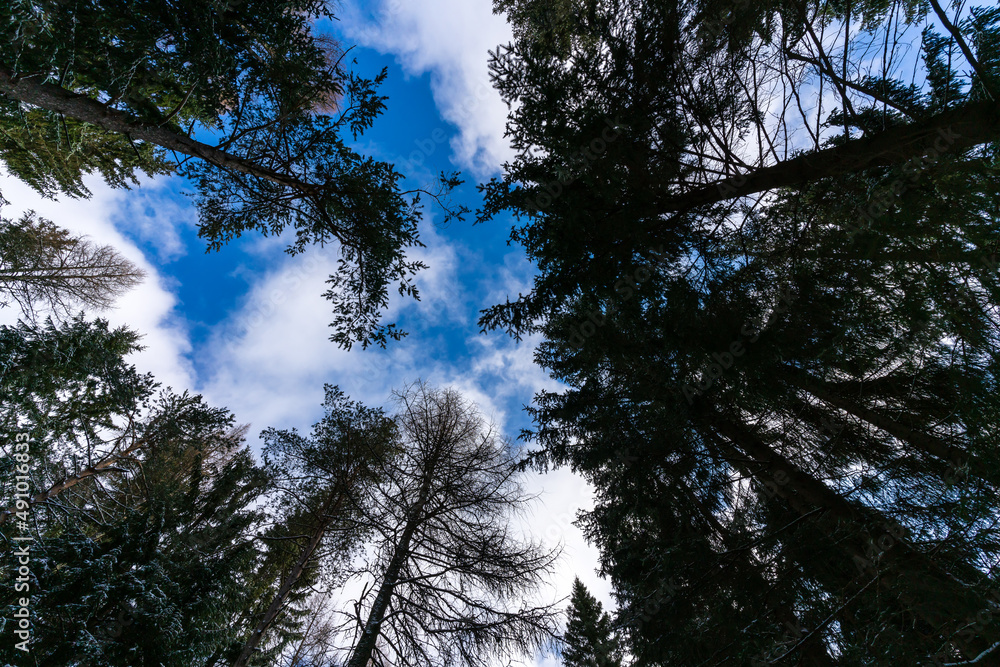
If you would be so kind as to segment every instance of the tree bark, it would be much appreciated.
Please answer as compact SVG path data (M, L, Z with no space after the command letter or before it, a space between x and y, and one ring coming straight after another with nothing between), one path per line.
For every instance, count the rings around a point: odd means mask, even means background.
M799 185L820 179L856 172L867 168L899 165L932 149L940 153L965 149L1000 138L1000 106L995 102L972 102L907 125L890 128L876 135L852 140L842 145L798 156L738 177L734 177L675 196L663 197L659 208L665 212L682 212L699 206L712 204L774 189Z
M8 98L67 116L99 127L107 131L120 134L189 156L201 159L222 169L240 172L300 191L304 194L315 194L319 189L317 185L305 182L287 174L279 173L210 145L198 141L160 125L140 120L120 111L110 108L91 98L68 90L54 84L37 82L30 79L16 77L8 69L0 68L0 93Z
M436 456L424 474L424 481L421 487L416 504L411 508L399 540L395 547L378 592L374 600L360 638L348 662L346 667L366 667L369 663L381 630L381 626L396 586L402 567L409 556L410 544L415 530L423 522L422 511L428 499L436 461Z

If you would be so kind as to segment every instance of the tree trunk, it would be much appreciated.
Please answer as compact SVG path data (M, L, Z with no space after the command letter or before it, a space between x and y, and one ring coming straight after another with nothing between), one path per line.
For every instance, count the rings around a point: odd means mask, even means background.
M916 549L900 536L882 552L882 559L888 567L881 568L867 559L865 545L856 540L844 545L849 555L857 563L863 563L865 571L884 580L885 584L907 591L898 597L905 609L922 619L935 631L947 637L968 617L990 607L989 603L970 586L958 581L928 556ZM775 451L743 425L732 422L716 413L711 420L716 430L735 446L735 450L761 464L752 474L777 496L784 498L800 516L820 507L843 525L881 536L892 533L885 528L890 524L877 510L853 504ZM955 646L970 658L974 657L1000 639L995 629L988 627L966 645Z
M126 458L133 452L139 449L146 444L145 440L139 439L120 453L109 456L75 474L53 485L49 489L34 496L27 501L29 507L49 499L91 477L106 471L114 464ZM0 525L5 524L17 509L15 504L0 511Z
M283 582L268 608L246 642L240 654L231 667L245 667L262 640L264 634L278 617L295 585L301 579L330 523L330 513L338 510L344 504L345 496L339 483L334 486L319 512L321 520L299 558Z
M408 557L413 534L423 520L422 514L424 506L427 502L437 458L434 457L424 474L424 481L421 487L416 504L411 508L399 541L396 545L380 586L368 615L363 631L346 667L366 667L370 661L381 630L381 626L396 586L401 569Z
M137 119L123 112L109 108L95 100L49 83L39 83L28 78L15 77L9 70L0 67L0 94L12 99L67 116L99 127L107 131L128 136L185 155L201 159L222 169L240 172L298 190L304 194L315 194L319 189L316 185L304 182L290 175L277 172L159 125Z
M806 154L676 196L668 196L661 199L659 209L665 212L682 211L774 189L799 185L820 179L861 171L867 168L900 165L913 158L923 156L930 150L941 152L959 151L1000 138L1000 106L995 102L972 102L913 123L888 129L873 136L852 140L843 145Z
M797 667L834 667L835 663L822 640L822 636L818 634L807 634L801 641L801 652ZM770 612L773 620L797 638L810 631L804 626L793 608L781 600L769 595L763 602ZM680 486L687 497L692 501L711 529L715 531L729 550L741 548L732 534L704 504L700 498L682 481L678 480ZM759 560L751 549L747 547L746 551L749 569L745 571L754 581L761 590L772 588L759 571ZM818 627L814 631L822 630Z

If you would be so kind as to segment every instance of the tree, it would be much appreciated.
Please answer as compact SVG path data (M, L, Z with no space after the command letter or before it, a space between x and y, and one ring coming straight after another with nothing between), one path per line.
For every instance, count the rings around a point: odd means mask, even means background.
M116 461L114 475L86 477L56 497L35 505L29 512L33 538L30 589L33 631L32 654L39 665L201 665L209 654L233 640L232 620L245 603L245 584L252 576L257 559L251 537L262 517L252 506L266 487L267 477L242 445L243 429L233 429L233 418L225 411L207 407L198 396L164 394L151 406L150 415L135 426L148 446ZM3 529L6 539L23 532L8 524ZM16 653L9 643L3 648L9 660L16 662ZM11 594L5 597L4 605L13 606L13 581L9 581Z
M49 499L91 477L116 472L115 465L149 444L139 427L144 406L157 386L151 375L138 373L124 358L140 348L137 334L123 327L111 331L104 320L86 321L82 315L56 325L49 318L44 324L20 322L14 327L0 327L0 394L0 423L7 431L26 433L33 443L28 472L34 492L25 501L27 508ZM1 482L14 498L14 458L4 458L10 475ZM6 523L14 508L5 504L0 514L0 524Z
M537 466L570 465L596 485L598 501L582 522L620 601L617 617L638 664L866 664L987 659L999 639L995 625L974 620L980 610L993 609L997 550L991 536L999 460L986 444L998 432L996 282L996 46L1000 41L997 11L976 8L943 38L920 6L700 3L684 8L656 2L571 2L550 22L538 2L501 2L521 24L516 43L494 55L495 84L514 108L508 128L518 155L501 179L485 185L483 220L510 210L520 221L511 233L541 269L530 293L483 312L482 327L544 336L536 358L569 388L537 395L533 411ZM899 31L921 33L923 86L911 86L899 71ZM875 37L885 48L870 68L862 54ZM960 58L972 68L961 75L953 65Z
M378 409L369 408L349 400L338 387L327 385L324 419L314 426L312 438L306 438L293 431L267 430L261 435L265 442L264 461L266 468L275 470L281 496L276 508L288 516L263 536L264 541L275 545L272 550L281 567L262 567L261 575L277 575L272 596L264 598L265 606L252 616L245 639L239 644L232 667L244 667L249 664L264 664L280 652L293 637L287 632L271 632L282 616L289 616L289 603L301 599L305 587L316 580L321 567L336 575L364 538L366 532L358 529L357 508L352 501L367 486L378 482L378 462L392 455L395 445L396 425ZM267 641L269 634L280 636ZM260 647L270 644L264 652Z
M75 304L98 309L108 309L116 298L140 283L146 273L108 246L98 246L28 212L16 222L0 218L0 292L5 293L16 303L26 317L30 317L39 303L58 316L68 317Z
M358 154L344 142L344 132L357 139L384 109L384 98L376 93L386 71L371 79L360 78L342 67L346 52L316 30L313 20L332 17L324 0L296 0L278 5L260 0L208 3L189 0L169 7L147 0L128 4L124 9L109 1L72 5L52 0L33 4L16 3L0 9L0 33L9 47L0 58L0 158L11 172L45 194L87 195L81 176L97 170L114 187L137 182L137 173L181 173L196 187L201 234L214 250L250 230L272 235L294 227L296 237L287 250L294 255L312 244L339 243L341 265L326 296L336 304L333 340L348 348L354 342L382 344L403 334L392 325L379 324L381 311L387 306L389 283L398 282L400 294L417 295L410 278L422 265L406 258L406 249L418 244L419 192L401 192L394 166ZM444 190L458 184L457 177L441 177Z
M156 385L150 374L141 374L124 359L130 353L140 350L138 334L123 327L111 330L105 320L86 321L81 315L65 322L25 323L0 327L0 390L4 398L0 405L0 424L7 432L26 431L37 444L35 463L64 464L72 470L71 455L65 458L58 446L66 442L78 444L99 433L106 435L115 433L137 418L144 400L150 396ZM85 449L73 452L78 456L95 454ZM35 487L46 487L42 480L36 480Z
M472 406L453 390L436 390L419 383L396 395L401 409L397 418L404 445L398 457L383 463L382 483L372 488L367 523L375 532L375 557L361 571L374 579L357 601L354 618L346 622L357 626L356 640L347 667L381 664L433 665L440 664L487 665L492 659L526 653L554 636L555 613L551 606L530 602L557 555L516 537L510 524L511 516L527 507L529 500L520 489L517 460Z
M331 667L336 664L334 656L336 651L336 624L331 618L327 597L322 594L316 594L308 602L308 618L302 631L302 637L294 647L289 649L277 664L283 667Z
M566 631L563 636L563 641L566 645L562 652L563 664L567 667L622 667L621 651L614 633L610 616L603 611L601 603L590 593L580 579L575 577L570 602L569 616Z
M241 444L246 427L235 427L231 413L206 405L200 396L155 391L156 383L124 360L138 348L136 334L124 328L110 330L104 321L87 322L81 316L59 324L24 323L0 329L0 420L7 432L28 435L25 451L23 436L4 442L2 486L6 497L18 501L0 513L0 537L7 543L30 534L30 576L15 589L14 573L6 572L3 604L11 615L22 597L30 598L33 658L41 665L201 665L210 654L236 640L234 620L248 601L245 593L259 562L252 536L260 530L261 513L254 508L267 488L268 478ZM3 659L15 665L24 655L9 642L3 645Z

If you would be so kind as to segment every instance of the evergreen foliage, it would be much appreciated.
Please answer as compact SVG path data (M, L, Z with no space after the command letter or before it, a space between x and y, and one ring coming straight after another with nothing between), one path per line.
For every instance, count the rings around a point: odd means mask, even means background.
M611 617L603 611L601 604L577 577L573 583L567 627L562 639L566 646L562 651L563 664L567 667L621 667L622 663L620 649L613 631Z
M995 607L997 455L990 445L997 433L996 159L998 107L990 96L999 29L990 10L975 9L959 31L974 48L972 71L956 68L958 37L939 34L921 5L698 3L682 12L676 4L638 1L564 3L560 21L529 0L497 3L514 21L518 40L494 56L495 85L514 108L508 129L518 153L501 178L484 185L483 221L509 211L518 222L511 234L540 269L530 294L483 311L482 327L543 336L536 359L569 388L536 395L533 462L540 468L568 464L597 487L596 507L580 520L620 601L616 617L637 664L892 664L984 658L998 645L997 626L968 620ZM926 36L921 49L927 85L913 86L887 61L880 76L855 76L866 39L899 39L890 26ZM819 106L816 94L825 86L836 94L836 106Z
M390 285L396 284L401 295L418 296L411 276L424 265L406 258L407 249L418 245L419 191L402 192L394 166L359 154L351 147L383 111L385 98L377 93L386 71L368 80L345 68L346 51L318 29L317 21L334 18L324 0L209 2L187 0L166 5L152 0L69 3L50 0L6 3L0 10L0 37L7 46L0 55L0 159L9 171L45 195L87 196L83 175L97 171L112 187L139 183L137 174L184 174L195 187L201 234L214 250L251 230L274 236L291 227L296 234L287 251L295 255L312 245L338 244L341 262L326 295L335 305L332 340L343 346L381 344L404 335L392 324L380 324ZM460 182L456 176L441 176L441 188L428 193L453 213L442 196Z

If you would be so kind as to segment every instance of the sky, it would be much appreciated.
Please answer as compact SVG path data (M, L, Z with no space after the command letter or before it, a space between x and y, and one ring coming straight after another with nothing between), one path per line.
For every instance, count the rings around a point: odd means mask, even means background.
M443 224L441 212L427 205L419 233L425 246L411 255L430 266L415 278L422 300L393 298L385 319L409 331L409 337L381 348L343 350L330 341L331 304L322 298L326 277L335 271L336 249L315 247L293 258L283 252L288 238L245 237L211 254L197 234L197 214L188 195L192 188L178 177L147 179L131 190L111 190L98 179L88 179L91 198L46 200L19 181L0 173L0 192L9 203L2 211L3 218L17 218L28 209L96 242L110 245L148 272L145 282L98 316L141 333L145 349L130 358L142 372L152 372L164 386L201 393L210 404L229 408L240 423L250 423L249 444L259 452L258 432L267 427L309 429L322 415L323 383L338 384L350 397L370 405L391 406L391 391L417 379L458 389L512 438L531 423L522 409L540 389L556 390L560 386L533 364L533 340L516 343L502 332L479 333L478 311L529 289L533 271L518 245L507 246L509 219L473 226L473 218ZM503 162L513 154L503 135L507 108L488 83L487 52L512 38L504 19L492 14L492 0L348 0L339 4L338 21L322 26L352 48L355 72L371 76L388 67L386 112L356 144L363 153L394 163L411 187L429 186L438 172L460 170L465 181L455 198L474 211L482 201L474 185L501 174ZM576 575L609 607L610 585L596 576L597 554L572 524L578 510L592 507L592 488L568 469L541 474L530 473L526 487L540 496L525 529L551 545L563 545L563 556L546 597L557 600L567 596ZM538 655L523 665L557 665L555 656ZM13 324L18 314L11 307L0 311L0 323Z

